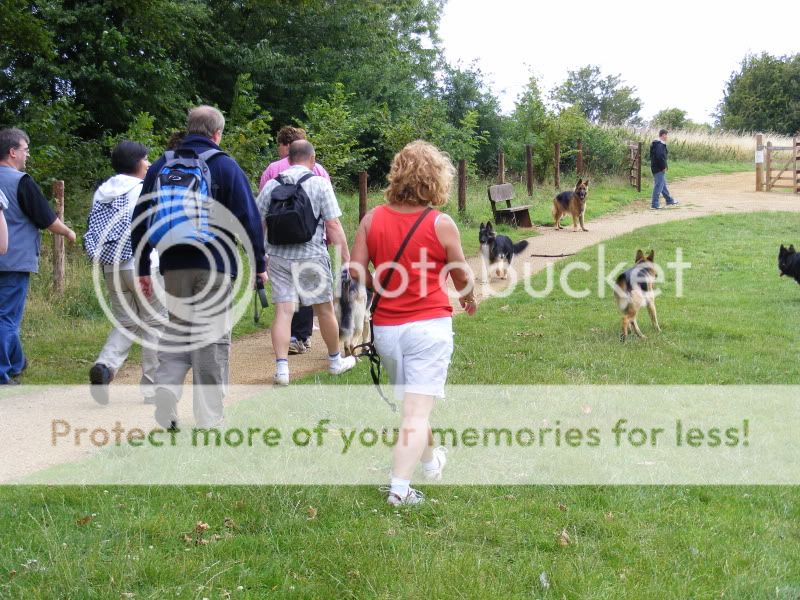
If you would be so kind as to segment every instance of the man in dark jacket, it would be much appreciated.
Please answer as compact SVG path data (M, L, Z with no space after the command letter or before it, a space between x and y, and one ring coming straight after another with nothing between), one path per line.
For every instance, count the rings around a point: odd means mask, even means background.
M155 246L160 256L160 270L163 275L169 320L159 347L159 365L155 378L156 421L164 428L177 428L177 404L186 374L192 368L194 388L194 417L199 427L211 427L221 424L223 417L223 400L227 390L231 332L230 311L233 298L233 280L237 275L238 252L232 229L241 229L240 242L251 246L258 278L266 282L263 229L247 178L235 160L220 151L219 145L224 127L224 117L216 108L201 105L189 111L187 133L176 153L180 156L201 154L211 150L220 152L209 158L207 164L211 182L210 204L207 208L208 222L217 233L213 239L204 243L200 241L164 243L164 238ZM132 247L138 263L139 283L146 297L153 293L150 272L151 233L147 216L157 209L158 199L152 194L167 159L163 155L149 169L144 180L140 200L133 213Z
M660 129L658 138L652 142L650 149L651 170L654 178L654 185L651 202L651 209L659 209L659 198L663 193L667 206L673 206L679 203L671 196L667 187L666 177L666 173L668 166L668 152L667 143L668 131L664 129Z

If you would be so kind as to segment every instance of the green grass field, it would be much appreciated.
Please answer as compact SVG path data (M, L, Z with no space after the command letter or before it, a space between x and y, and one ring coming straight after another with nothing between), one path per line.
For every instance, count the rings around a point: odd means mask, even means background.
M796 598L800 592L800 491L791 487L565 486L509 487L456 486L427 488L430 502L416 510L391 510L372 487L10 487L0 488L0 598L394 598L398 597L531 598ZM685 275L684 298L674 298L674 282L668 279L657 302L663 333L654 335L644 312L639 320L648 339L618 342L619 317L611 297L572 299L560 292L535 301L521 293L483 303L476 318L456 317L456 348L449 379L453 383L603 384L622 383L799 383L800 368L793 356L800 337L800 287L777 275L777 246L796 240L800 218L792 213L699 218L642 229L606 243L607 264L631 260L637 248L655 248L657 260L665 260L680 246L692 267ZM198 520L208 524L207 544L196 544L193 531ZM336 383L367 383L365 365ZM596 250L590 247L574 258L596 266ZM576 288L594 278L577 270L570 281ZM533 279L536 290L544 287L544 272ZM559 543L563 530L571 543Z

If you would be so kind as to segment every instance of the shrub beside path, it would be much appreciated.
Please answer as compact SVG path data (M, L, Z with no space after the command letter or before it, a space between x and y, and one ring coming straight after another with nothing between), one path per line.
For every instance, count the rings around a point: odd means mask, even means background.
M87 442L78 447L67 442L53 449L50 433L54 411L58 412L58 418L89 429L96 427L111 429L118 420L127 429L139 427L147 432L154 427L153 408L143 404L138 392L139 365L129 364L120 372L112 385L112 400L108 407L97 406L82 389L59 390L54 386L35 390L23 385L19 392L29 392L23 396L3 399L4 418L0 424L0 434L5 444L4 460L0 462L0 482L7 482L53 465L75 461L97 450ZM527 267L533 275L560 258L529 256L533 254L557 255L574 253L595 244L649 225L716 214L767 211L800 211L800 196L782 193L754 193L752 172L691 178L670 184L671 190L680 203L678 207L655 211L649 210L649 200L638 201L620 212L587 222L588 232L572 232L570 224L566 230L557 231L551 226L536 226L537 236L530 238L527 250L515 259L514 266L521 275ZM232 384L262 385L271 382L274 360L268 329L235 340L232 345L230 379ZM326 351L317 331L311 352L290 358L293 379L316 373L321 383L328 380ZM187 426L193 423L190 394L187 389L179 406L179 421ZM502 290L508 282L495 280L485 286L478 285L478 299L484 298L493 290ZM480 280L481 259L473 256L468 260ZM241 392L233 389L227 404L235 403Z

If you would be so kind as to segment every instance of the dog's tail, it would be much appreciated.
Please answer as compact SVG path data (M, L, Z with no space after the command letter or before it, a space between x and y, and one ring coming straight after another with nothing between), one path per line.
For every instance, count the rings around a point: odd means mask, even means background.
M529 244L527 240L523 240L515 244L513 244L513 254L515 255L520 253L527 248Z

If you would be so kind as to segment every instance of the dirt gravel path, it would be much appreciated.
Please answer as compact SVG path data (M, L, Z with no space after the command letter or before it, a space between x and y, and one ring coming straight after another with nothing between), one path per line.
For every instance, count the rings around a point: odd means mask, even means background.
M53 405L57 402L58 418L87 428L100 427L111 429L117 420L125 423L126 428L139 427L147 430L153 427L152 407L143 404L134 385L124 386L118 384L137 384L139 377L139 365L127 364L111 386L120 390L109 407L96 406L84 391L49 389L46 393L39 388L24 396L2 399L4 418L0 423L0 435L5 442L0 461L0 482L13 480L52 465L76 460L95 450L89 442L77 447L73 444L63 444L56 448L52 446ZM537 226L538 235L529 239L529 247L515 262L515 268L522 274L527 262L532 275L560 258L530 257L531 254L568 255L595 244L649 225L722 213L740 213L762 211L800 211L800 197L792 194L772 193L755 193L752 172L691 178L670 184L671 190L680 203L678 207L655 211L650 210L646 190L642 194L643 198L622 211L587 223L588 232L572 232L570 224L566 230L556 231L553 227ZM274 358L268 329L236 340L232 344L230 379L232 384L265 384L271 381ZM292 378L318 372L321 381L327 380L325 350L320 336L316 332L312 349L308 354L290 357ZM186 392L179 406L179 415L183 423L192 423L191 400ZM479 286L477 297L481 299L491 294L491 290L502 290L507 282L493 279L487 286ZM480 280L481 258L473 257L469 262ZM229 397L228 404L235 402L235 397Z

